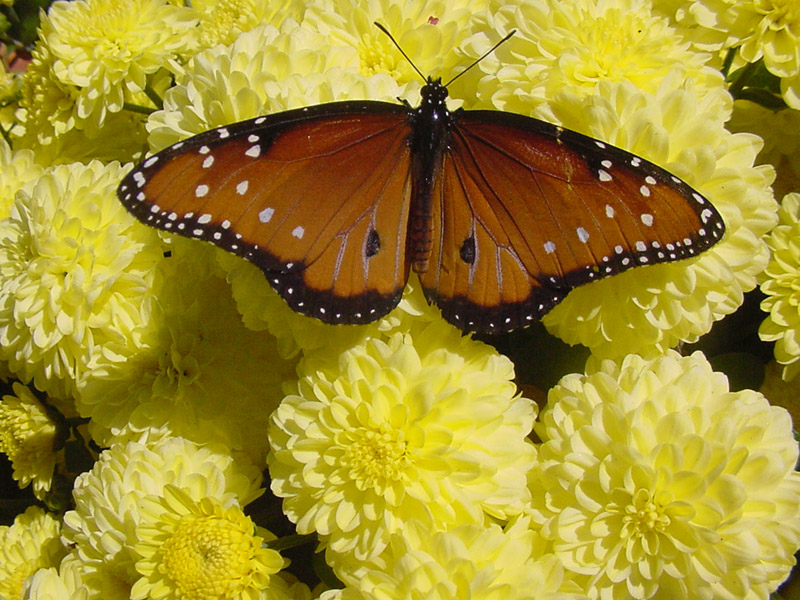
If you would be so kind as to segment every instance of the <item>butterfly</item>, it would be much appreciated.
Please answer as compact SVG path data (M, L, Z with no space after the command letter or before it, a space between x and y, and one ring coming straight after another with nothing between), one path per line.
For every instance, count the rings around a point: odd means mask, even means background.
M177 143L147 158L122 179L117 197L136 218L152 227L213 243L258 265L272 286L294 310L332 324L363 324L379 319L398 304L411 270L417 273L427 301L438 306L445 320L466 331L497 333L522 328L541 318L574 288L636 267L692 258L721 240L726 227L714 205L682 180L645 159L585 135L524 115L492 110L447 110L448 85L428 76L422 89L420 106L373 101L341 101L290 110L213 129Z

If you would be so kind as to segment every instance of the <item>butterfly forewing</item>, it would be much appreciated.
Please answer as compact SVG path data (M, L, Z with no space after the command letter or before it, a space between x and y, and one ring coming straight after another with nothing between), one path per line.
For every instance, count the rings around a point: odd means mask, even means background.
M410 127L406 107L385 103L334 103L265 117L202 133L147 159L123 180L119 193L124 204L143 222L170 231L209 241L249 259L263 270L270 282L295 310L329 322L356 323L373 321L397 305L408 275L405 252L410 190L409 146Z
M672 261L693 256L720 240L725 228L719 215L707 201L679 179L639 157L577 133L522 116L492 111L461 111L454 114L440 179L434 194L434 239L443 241L433 248L431 263L436 266L420 276L428 299L439 304L446 319L465 329L492 332L519 328L542 316L576 286L641 265Z

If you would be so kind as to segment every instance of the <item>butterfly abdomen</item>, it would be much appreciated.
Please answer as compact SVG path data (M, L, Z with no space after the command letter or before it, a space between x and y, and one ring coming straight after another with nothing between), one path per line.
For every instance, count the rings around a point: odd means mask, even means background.
M446 106L447 91L440 79L434 80L428 77L428 81L421 91L422 103L410 116L413 131L410 141L412 160L412 182L407 247L407 255L413 269L417 273L427 272L433 242L434 230L432 199L434 184L441 172L443 154L447 144L449 135L448 126L451 122L450 114Z

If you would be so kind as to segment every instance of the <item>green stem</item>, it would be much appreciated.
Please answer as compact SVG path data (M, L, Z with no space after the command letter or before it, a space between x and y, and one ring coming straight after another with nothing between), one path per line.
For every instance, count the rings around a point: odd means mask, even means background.
M148 82L145 87L144 91L147 96L156 107L160 111L163 107L163 102L162 98L158 95Z
M266 547L274 550L279 551L303 545L316 540L316 536L313 534L302 535L296 534L285 536L269 542L265 544Z
M723 76L727 79L733 62L737 52L737 48L729 48L724 59L721 69Z
M752 77L757 71L760 65L760 61L752 63L748 63L739 73L738 77L730 84L729 89L730 94L736 99Z
M134 112L146 115L152 114L156 109L135 104L126 102L123 105L123 109Z

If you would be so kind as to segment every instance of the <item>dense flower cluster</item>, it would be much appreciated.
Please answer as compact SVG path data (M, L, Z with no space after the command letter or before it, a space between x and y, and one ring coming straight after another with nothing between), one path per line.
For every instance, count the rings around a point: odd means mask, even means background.
M684 350L739 308L756 285L764 295L761 337L776 344L764 392L771 401L796 404L800 346L800 167L800 11L793 0L115 0L57 0L43 13L26 71L0 76L0 378L8 384L0 401L0 450L9 458L15 480L49 508L29 508L0 528L0 598L34 600L306 600L477 599L617 600L661 598L766 600L790 574L800 543L800 476L795 470L798 452L788 411L769 404L754 379L728 379L701 353ZM348 99L417 105L426 75L447 82L448 108L499 110L530 116L591 136L599 150L612 144L666 169L705 196L725 221L724 239L697 257L625 271L561 294L541 327L484 342L445 323L413 269L397 308L370 324L336 327L292 311L257 266L211 245L148 228L125 211L116 188L135 163L170 147L150 164L180 155L183 140L207 130L291 109ZM327 243L300 227L284 237L310 243L303 268L340 247L330 281L357 280L340 265L355 236L341 234ZM479 178L461 182L470 213L453 220L490 230L489 214L470 195ZM585 152L565 169L606 166L598 149ZM435 188L446 206L431 221L447 221L453 180ZM235 192L252 203L271 201L247 180ZM448 238L441 245L469 264L470 246ZM360 243L366 256L390 241L382 232ZM470 269L470 293L480 297L485 272ZM380 228L383 213L373 206L358 217ZM576 275L558 253L553 262L565 282ZM217 233L245 235L232 215ZM185 170L170 184L187 202ZM254 227L276 220L267 204ZM151 183L145 170L131 178L139 188ZM452 275L432 259L428 274ZM327 183L310 176L308 185L327 192ZM558 279L531 273L544 287ZM474 64L513 29L515 34ZM498 279L510 279L497 258Z

